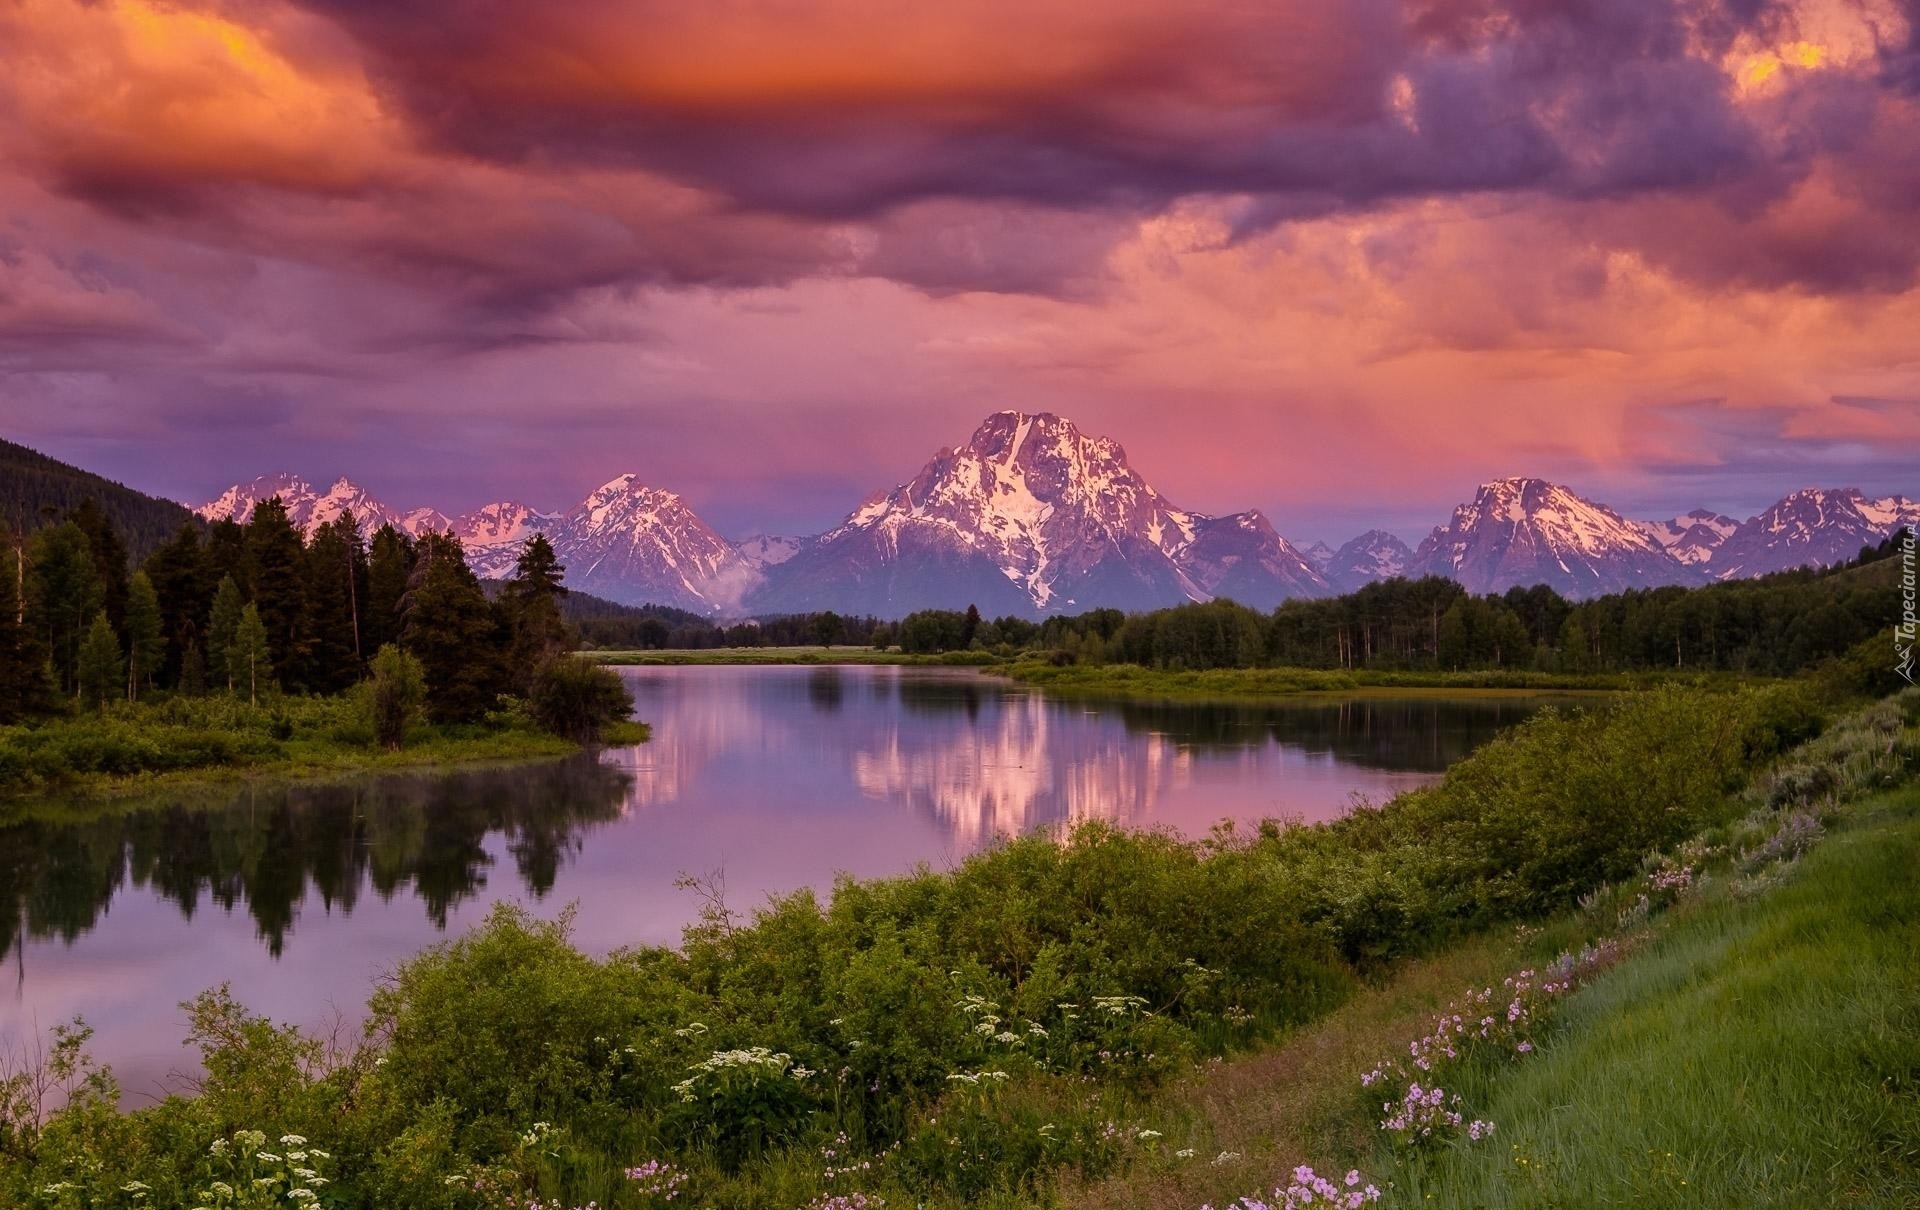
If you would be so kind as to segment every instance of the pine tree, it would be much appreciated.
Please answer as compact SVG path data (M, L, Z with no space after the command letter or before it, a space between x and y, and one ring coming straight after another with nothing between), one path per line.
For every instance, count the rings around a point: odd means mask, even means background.
M189 644L181 658L176 687L180 693L190 696L201 696L207 692L206 663L200 643L196 641Z
M103 608L96 614L80 648L77 672L80 699L84 706L101 708L124 692L125 666L121 656L121 645Z
M476 576L466 564L460 540L451 533L422 535L403 607L402 645L419 659L426 676L428 717L437 723L477 721L492 705L500 689L500 653L503 646L500 623Z
M376 531L370 544L366 599L361 614L362 651L378 651L381 646L398 641L401 628L401 603L407 589L415 558L414 544L409 537L389 524L384 524Z
M164 662L165 650L161 609L155 589L147 573L143 570L135 573L130 582L126 613L127 668L126 695L129 701L137 701L142 691L151 687L152 679Z
M229 575L221 580L211 609L205 658L207 668L223 682L228 692L234 691L237 682L233 676L229 655L233 648L244 609L242 594L233 577Z
M261 692L272 687L272 651L268 633L256 605L250 603L243 609L231 644L227 650L227 664L230 683L246 691L250 705L257 706Z
M305 563L306 599L311 646L307 666L307 685L317 693L337 693L360 681L362 669L358 611L366 592L367 558L353 515L348 511L317 529L307 550Z
M92 618L103 608L104 592L85 533L71 521L38 531L29 547L27 570L29 596L27 617L50 657L57 691L64 696L77 692L79 654Z
M292 524L282 501L277 495L256 505L246 532L247 569L252 603L267 634L272 657L273 676L289 687L302 685L309 649L303 568L305 549L300 533Z
M201 543L198 527L190 523L182 526L175 536L147 559L143 567L150 579L158 599L166 645L164 664L158 673L161 684L179 686L184 681L183 664L186 651L203 643L208 614L218 578L209 578L208 552Z
M248 589L246 562L246 528L233 517L215 520L209 528L205 548L205 573L210 583L217 584L221 577L232 576L244 595Z
M128 554L125 542L97 501L90 497L73 510L69 519L85 534L103 590L103 604L111 624L117 628L123 625L129 587Z
M25 616L27 555L25 545L0 524L0 724L11 723L46 706L50 695L45 679L46 656Z
M524 696L531 692L537 673L546 662L574 647L574 639L560 613L559 599L568 593L563 583L564 571L544 534L537 533L526 541L513 574L500 593L500 605L513 637L508 657L509 674L514 690Z

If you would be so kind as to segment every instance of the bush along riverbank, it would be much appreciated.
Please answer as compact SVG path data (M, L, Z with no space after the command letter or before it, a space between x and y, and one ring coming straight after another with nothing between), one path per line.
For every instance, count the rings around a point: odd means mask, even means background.
M1291 1044L1412 964L1482 947L1495 930L1565 924L1643 874L1644 861L1705 833L1743 828L1741 788L1819 725L1801 694L1778 687L1726 694L1660 689L1570 717L1546 711L1458 764L1440 784L1323 826L1270 826L1195 842L1088 826L1064 838L1015 839L946 873L840 885L827 905L802 892L744 917L709 884L704 917L679 950L633 949L596 961L569 946L566 927L498 908L485 928L418 956L375 991L366 1039L348 1050L254 1017L218 990L190 1005L191 1035L206 1071L197 1095L122 1114L110 1076L85 1066L82 1031L45 1067L65 1088L65 1107L41 1121L31 1078L9 1082L0 1140L0 1196L29 1206L293 1205L466 1208L693 1205L725 1207L1021 1206L1158 1172L1197 1172L1253 1182L1229 1160L1216 1167L1171 1105L1235 1054ZM1764 847L1794 810L1825 801L1815 783L1846 771L1845 787L1909 777L1920 757L1910 723L1918 699L1887 707L1895 727L1865 763L1813 755L1781 766L1780 798L1742 845ZM1452 1117L1509 1125L1446 1092L1362 1089L1353 1069L1348 1104L1399 1104L1407 1134ZM1540 968L1525 981L1530 1029L1565 983L1596 976L1603 960L1576 961L1565 974ZM1331 1172L1348 1196L1347 1169L1301 1153L1269 1179L1303 1162ZM1398 1186L1370 1159L1366 1179L1389 1194Z
M1134 1171L1079 1191L1072 1206L1272 1209L1301 1206L1911 1206L1920 1195L1920 1089L1911 1082L1920 1050L1920 921L1920 793L1911 781L1920 696L1858 711L1753 784L1744 799L1749 811L1643 863L1640 872L1583 896L1578 908L1498 949L1537 958L1494 983L1488 953L1472 946L1384 993L1364 1021L1334 1019L1238 1071L1196 1077L1165 1105L1167 1134L1230 1149L1232 1175L1201 1167ZM1281 1074L1318 1095L1287 1090L1288 1110L1244 1134L1204 1110L1257 1097ZM1281 1174L1267 1192L1227 1199L1221 1193L1257 1167ZM1451 972L1482 980L1430 1011L1432 987ZM1304 1051L1339 1051L1339 1062L1316 1065Z

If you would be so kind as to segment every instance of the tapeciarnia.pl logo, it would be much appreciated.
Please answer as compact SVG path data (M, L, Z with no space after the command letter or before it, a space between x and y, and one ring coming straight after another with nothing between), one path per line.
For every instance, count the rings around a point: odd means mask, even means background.
M1916 568L1915 564L1916 540L1914 529L1909 526L1905 531L1901 549L1902 569L1901 585L1902 599L1902 615L1894 630L1897 662L1894 670L1910 684L1914 684L1916 620Z

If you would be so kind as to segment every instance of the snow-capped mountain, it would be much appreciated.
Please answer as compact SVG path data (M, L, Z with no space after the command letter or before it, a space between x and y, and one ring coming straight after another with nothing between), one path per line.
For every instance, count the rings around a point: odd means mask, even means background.
M1344 544L1336 551L1331 552L1322 567L1323 574L1340 592L1349 592L1372 582L1404 575L1415 554L1398 536L1377 529L1368 531Z
M624 474L601 486L561 517L550 537L564 566L569 586L625 603L656 603L703 613L733 607L760 576L734 547L697 516L678 494L644 485L632 474Z
M454 532L461 538L468 562L480 578L502 579L512 575L526 540L536 533L547 533L551 541L559 526L562 515L542 512L517 502L501 502L484 506L459 518L453 525Z
M1288 598L1333 595L1333 586L1308 558L1277 533L1267 518L1257 509L1215 518L1191 514L1194 530L1193 540L1169 553L1204 593L1266 611Z
M245 523L257 504L278 495L287 508L290 522L308 536L350 508L364 534L370 534L385 523L415 536L429 529L445 529L450 523L444 515L433 509L417 509L406 514L391 508L345 477L337 479L324 493L299 476L283 473L261 476L249 482L235 485L204 505L187 507L209 520L236 518Z
M679 495L641 485L633 475L624 475L602 486L565 513L545 512L517 502L492 503L453 520L431 507L401 513L342 477L324 494L297 476L279 473L237 485L194 511L210 519L237 516L244 521L260 501L279 495L293 523L308 535L350 507L367 537L385 523L411 535L450 530L461 539L470 565L482 578L497 579L511 575L526 540L538 531L546 534L566 570L569 584L623 603L659 603L706 613L733 607L758 576L757 570L688 508Z
M1807 489L1792 493L1744 523L1725 538L1713 555L1710 570L1721 579L1752 577L1803 566L1829 566L1856 558L1863 546L1878 543L1904 526L1920 526L1920 503L1899 495L1869 500L1859 489Z
M1566 488L1540 479L1510 478L1482 485L1473 500L1456 508L1448 525L1436 528L1417 550L1406 574L1450 576L1475 593L1499 593L1511 587L1545 583L1569 597L1586 597L1633 588L1705 582L1706 575L1678 561L1646 532L1611 509L1582 498Z
M815 540L810 537L797 537L766 535L755 535L734 543L735 549L748 563L757 568L779 565L789 560Z
M1695 509L1683 516L1663 521L1637 523L1644 532L1677 560L1685 564L1698 566L1711 563L1718 548L1739 526L1741 522L1708 509Z
M1135 610L1224 594L1265 606L1286 596L1323 594L1330 590L1317 571L1256 512L1217 518L1177 509L1131 468L1118 442L1086 435L1060 416L1003 411L987 418L963 448L942 450L909 482L871 497L836 528L784 563L766 569L766 581L747 598L749 608L765 611L840 610L896 616L921 608L951 608L969 601L986 613L1036 614L1108 606Z
M1852 488L1798 490L1743 524L1704 508L1658 523L1631 520L1544 479L1512 478L1486 484L1413 552L1390 532L1371 530L1338 548L1295 549L1256 509L1217 517L1179 509L1132 469L1117 442L1083 433L1062 417L1007 411L990 416L959 450L943 450L909 483L875 494L834 530L816 537L757 536L733 543L719 536L677 495L622 474L562 513L511 502L490 504L453 520L432 507L400 512L343 477L323 491L295 475L268 475L230 488L194 511L207 518L248 517L258 502L278 494L294 524L309 535L350 508L367 535L386 523L412 535L452 529L479 576L508 577L528 536L545 532L574 586L626 604L656 603L725 617L829 609L896 617L916 609L978 605L984 613L1033 615L1105 607L1142 609L1223 596L1264 611L1289 598L1325 596L1395 576L1445 575L1480 593L1544 582L1572 598L1667 584L1692 584L1844 562L1906 525L1920 526L1920 503L1900 495L1873 499Z

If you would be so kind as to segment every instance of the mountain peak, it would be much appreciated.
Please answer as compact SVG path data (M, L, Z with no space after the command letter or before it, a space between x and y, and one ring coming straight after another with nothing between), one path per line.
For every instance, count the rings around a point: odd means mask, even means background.
M942 449L912 480L869 499L811 548L772 570L760 600L792 608L857 608L896 614L978 595L981 578L996 590L980 606L1029 613L1102 605L1142 608L1207 597L1231 574L1237 599L1276 600L1285 595L1319 595L1327 589L1315 570L1257 512L1216 519L1173 506L1129 465L1119 442L1085 433L1056 413L1003 410L988 416L960 449Z
M1565 594L1578 597L1661 584L1696 582L1702 577L1676 560L1640 526L1558 484L1538 478L1516 477L1483 484L1473 501L1457 506L1448 525L1436 528L1415 554L1407 575L1448 575L1476 593L1499 592L1511 587L1544 583Z

